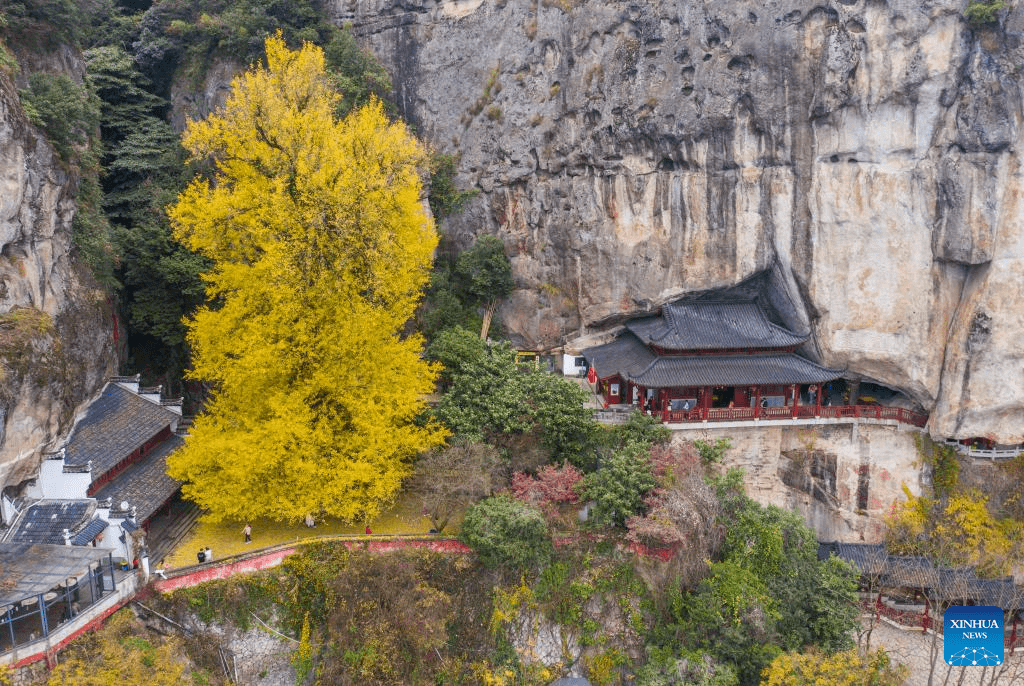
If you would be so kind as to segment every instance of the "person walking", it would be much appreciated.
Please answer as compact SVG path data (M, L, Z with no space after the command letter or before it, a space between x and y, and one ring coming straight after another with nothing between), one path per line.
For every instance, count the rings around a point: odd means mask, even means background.
M247 522L241 531L244 535L246 544L251 543L251 537L252 529L249 523Z

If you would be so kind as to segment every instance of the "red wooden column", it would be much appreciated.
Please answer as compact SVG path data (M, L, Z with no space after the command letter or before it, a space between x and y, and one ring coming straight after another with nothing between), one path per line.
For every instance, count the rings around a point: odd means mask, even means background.
M816 400L815 405L815 416L819 418L821 414L822 400L822 388L820 384L814 386L815 390L815 396Z
M798 388L796 384L791 384L789 388L789 394L791 398L792 402L792 410L791 415L794 419L797 417L798 399Z
M700 388L699 396L700 416L701 420L706 421L708 418L708 411L710 404L712 395L710 387L704 386Z
M661 398L662 408L662 414L663 422L667 422L669 418L668 414L669 410L668 390L663 388L659 392L659 397Z
M760 418L762 413L761 402L761 386L754 386L755 389L754 394L754 404L755 412L754 414L755 418Z

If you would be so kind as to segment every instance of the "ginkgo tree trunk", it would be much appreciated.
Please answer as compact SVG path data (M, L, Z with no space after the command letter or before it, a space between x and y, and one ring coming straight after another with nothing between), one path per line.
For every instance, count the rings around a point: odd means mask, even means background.
M443 443L444 431L436 424L417 422L438 370L421 358L422 339L401 335L427 280L438 235L422 204L419 171L425 153L401 122L389 122L379 102L373 102L338 121L334 113L338 97L325 75L323 53L310 43L292 52L279 36L266 41L266 66L257 66L235 80L225 106L205 120L189 124L182 141L194 158L213 160L213 178L196 178L169 211L177 239L214 261L214 268L205 275L208 303L188 323L194 378L210 381L216 389L182 447L168 459L168 473L184 482L183 494L208 510L214 519L265 517L298 521L310 512L353 520L372 516L395 496L415 454Z

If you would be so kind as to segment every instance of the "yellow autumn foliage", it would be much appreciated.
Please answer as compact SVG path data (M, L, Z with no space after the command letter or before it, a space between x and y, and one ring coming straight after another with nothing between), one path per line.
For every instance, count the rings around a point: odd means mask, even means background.
M887 522L889 527L888 545L890 551L898 554L923 555L951 567L974 566L980 576L1000 576L1009 572L1010 562L1019 551L1023 537L1020 523L1010 519L998 520L989 509L987 495L975 489L961 490L942 501L912 495L904 486L906 501L896 505Z
M902 665L892 665L886 651L880 650L861 655L856 648L829 656L818 652L795 653L791 652L780 655L763 671L761 686L899 686L906 678L909 671Z
M195 683L210 683L206 675L194 672L187 660L181 657L184 651L179 639L169 637L158 642L149 640L136 624L130 611L124 610L113 614L103 628L75 642L49 675L47 683L51 686L108 686L112 684L145 684L149 686L182 686Z
M235 79L224 108L202 121L190 123L182 139L193 158L214 161L213 179L196 178L169 211L176 238L215 263L205 276L209 304L188 321L194 378L213 383L214 393L181 450L168 459L168 473L184 482L183 494L208 510L214 520L265 517L296 520L311 512L349 520L372 516L395 497L413 455L444 441L440 427L413 422L423 409L423 397L432 390L437 369L421 360L422 338L402 335L425 286L438 235L422 204L419 170L426 154L402 123L390 122L377 101L335 120L336 96L325 74L323 51L309 44L294 52L277 36L266 41L267 61Z

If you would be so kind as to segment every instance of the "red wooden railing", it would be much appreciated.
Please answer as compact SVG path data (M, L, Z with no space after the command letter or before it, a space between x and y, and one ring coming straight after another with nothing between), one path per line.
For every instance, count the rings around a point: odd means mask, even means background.
M706 410L706 421L751 421L755 419L826 418L844 418L888 420L924 428L929 416L902 408L882 405L854 405L814 407L810 405L804 406L795 407L787 406L753 408L749 407L729 408L710 408ZM695 408L687 411L673 410L666 412L655 410L651 414L656 417L661 417L668 423L681 423L705 421L701 409Z
M934 613L919 612L914 610L892 608L883 602L864 597L861 601L861 606L863 611L889 620L903 627L910 628L920 628L937 632L941 636L944 631L944 625L940 615L937 622ZM1024 649L1024 627L1016 623L1004 627L1004 645L1007 650Z

